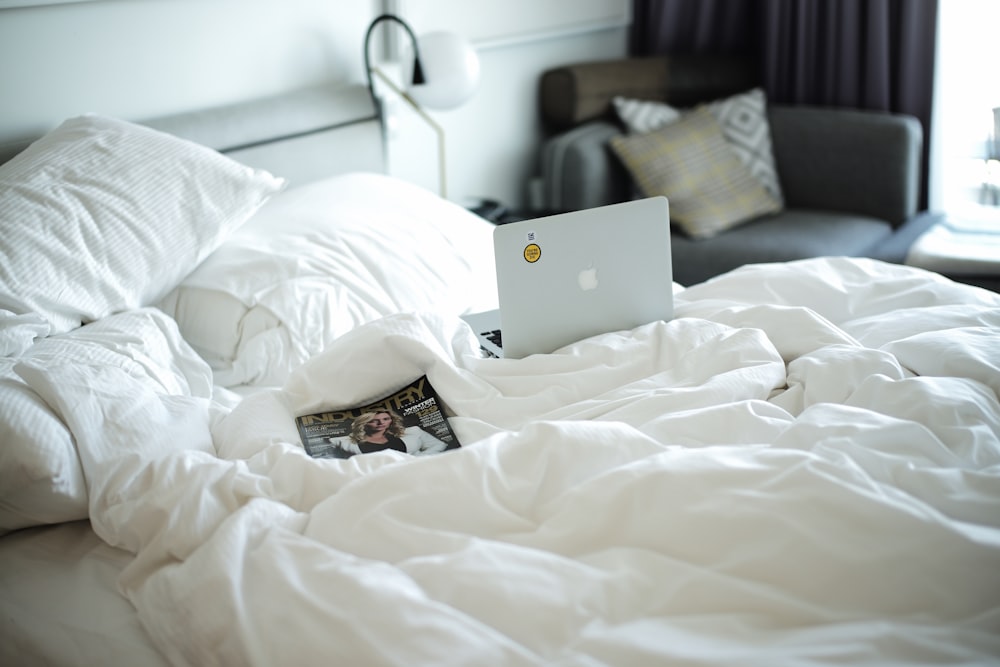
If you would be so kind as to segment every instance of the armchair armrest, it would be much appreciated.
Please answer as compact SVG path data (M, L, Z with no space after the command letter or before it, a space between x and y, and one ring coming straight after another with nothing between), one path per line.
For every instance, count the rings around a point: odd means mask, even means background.
M774 106L769 107L769 121L777 170L788 207L838 211L874 217L898 226L916 214L919 194L922 135L918 120L907 115L839 109Z
M541 170L543 194L543 209L550 211L569 211L595 207L627 200L631 194L631 179L621 162L612 154L608 143L611 137L621 134L621 128L613 123L596 119L544 141L541 153Z

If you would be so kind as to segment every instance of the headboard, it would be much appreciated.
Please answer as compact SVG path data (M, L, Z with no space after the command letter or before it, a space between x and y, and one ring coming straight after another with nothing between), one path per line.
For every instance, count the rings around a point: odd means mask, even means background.
M335 174L353 171L385 172L385 153L382 128L367 87L359 84L331 84L296 90L288 93L221 106L150 119L138 119L137 122L213 148L249 166L265 169L288 180L291 187ZM0 164L24 149L34 138L0 144Z

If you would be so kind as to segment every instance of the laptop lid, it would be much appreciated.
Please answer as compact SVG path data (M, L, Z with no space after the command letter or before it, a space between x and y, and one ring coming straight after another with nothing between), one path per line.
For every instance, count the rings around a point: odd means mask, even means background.
M547 353L592 335L633 328L657 320L670 320L673 315L672 270L668 203L665 197L654 197L501 225L494 230L494 238L503 356L517 359L535 353Z

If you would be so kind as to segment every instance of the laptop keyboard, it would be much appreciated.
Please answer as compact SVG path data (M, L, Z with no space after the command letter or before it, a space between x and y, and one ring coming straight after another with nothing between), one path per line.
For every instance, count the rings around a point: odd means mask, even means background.
M490 341L498 347L503 348L502 344L501 331L498 329L495 330L482 332L481 335Z

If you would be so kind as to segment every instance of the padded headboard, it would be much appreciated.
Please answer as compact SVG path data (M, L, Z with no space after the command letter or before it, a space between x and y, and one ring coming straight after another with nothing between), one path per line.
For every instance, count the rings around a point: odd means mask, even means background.
M290 187L348 171L385 172L385 152L382 127L367 88L359 84L319 86L223 106L137 121L149 126L216 149L249 166L265 169L289 180ZM31 139L0 146L0 162L5 161L27 146Z
M726 56L682 55L619 59L571 64L548 70L541 75L539 95L541 117L547 130L552 133L564 131L590 120L613 117L612 98L618 96L663 101L675 106L685 107L747 90L758 84L756 64L750 60Z

